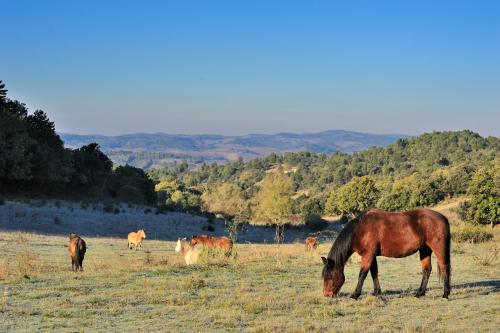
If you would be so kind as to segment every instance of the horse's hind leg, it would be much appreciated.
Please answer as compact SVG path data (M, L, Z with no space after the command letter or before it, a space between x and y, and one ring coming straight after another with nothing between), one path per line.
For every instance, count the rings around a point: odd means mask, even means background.
M373 261L370 267L370 271L373 281L374 286L374 290L373 295L375 295L376 296L381 294L381 290L378 278L378 267L376 257L374 257Z
M449 254L446 253L446 250L445 250L440 252L438 251L434 251L436 255L438 263L439 271L440 275L443 279L444 283L444 292L442 297L447 299L451 289L450 284L450 274L451 268Z
M84 260L83 255L79 260L79 270L82 271L83 271L83 258Z
M428 281L430 275L432 270L431 259L432 250L427 246L420 250L419 251L420 258L421 262L422 274L422 279L421 284L419 288L415 294L416 297L420 297L425 295Z

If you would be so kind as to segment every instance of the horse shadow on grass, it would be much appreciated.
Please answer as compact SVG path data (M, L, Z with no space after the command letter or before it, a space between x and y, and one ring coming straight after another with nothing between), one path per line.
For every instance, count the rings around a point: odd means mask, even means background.
M478 296L500 293L500 280L485 280L483 281L469 282L453 285L452 283L450 297L452 300L457 299L463 299ZM414 296L417 288L413 289L404 289L382 290L382 294L379 296L383 299L386 297L392 298ZM427 288L427 292L437 290L442 292L443 287L434 287L430 288ZM338 294L341 297L350 297L351 294L347 292L342 292ZM370 292L363 292L361 297L365 297L372 294ZM480 288L482 289L466 292L463 291L474 288ZM423 296L427 298L432 296Z

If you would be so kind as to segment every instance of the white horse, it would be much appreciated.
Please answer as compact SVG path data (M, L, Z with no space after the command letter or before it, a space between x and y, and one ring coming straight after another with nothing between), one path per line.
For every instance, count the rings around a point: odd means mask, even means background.
M194 264L197 262L199 254L199 250L189 242L186 238L182 239L179 238L176 245L175 250L176 253L180 253L184 258L187 266L188 265Z

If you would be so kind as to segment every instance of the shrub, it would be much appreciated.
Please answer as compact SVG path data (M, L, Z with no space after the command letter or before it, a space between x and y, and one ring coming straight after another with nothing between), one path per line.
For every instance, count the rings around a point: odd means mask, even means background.
M213 232L215 231L215 227L213 225L207 224L208 225L204 225L202 228L202 230L206 231Z
M466 207L464 206L465 213L463 214L466 221L476 224L489 224L493 227L500 219L500 167L488 168L486 167L479 170L474 174L468 189L468 193L472 198Z
M162 205L160 206L156 209L156 213L157 215L162 214L166 214L169 210L169 209L166 205Z
M236 250L234 248L230 251L226 251L222 249L216 248L209 248L203 247L199 255L198 260L199 264L226 266L229 262L229 260L235 260L237 256Z
M112 213L114 210L114 205L110 204L106 205L103 206L103 211L106 213Z
M362 177L355 177L345 185L339 188L336 192L332 192L329 196L325 205L325 212L328 214L343 214L354 215L366 210L367 209L373 207L379 198L379 191L375 185L374 180L369 177L366 176Z
M479 226L474 226L468 225L456 229L452 229L451 236L453 241L457 242L478 243L490 241L493 237L492 233L487 231L483 228Z
M117 192L117 199L128 203L133 203L138 204L145 203L146 201L144 194L138 189L135 187L131 185L125 185L121 187L120 187L118 191Z

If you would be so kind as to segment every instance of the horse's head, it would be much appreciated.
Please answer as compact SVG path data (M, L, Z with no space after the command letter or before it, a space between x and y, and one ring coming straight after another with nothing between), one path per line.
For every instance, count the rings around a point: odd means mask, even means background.
M139 235L144 239L146 239L146 234L144 229L140 229L138 232Z
M325 297L335 297L340 290L345 280L343 269L340 265L335 266L335 261L329 258L321 257L324 264L322 275L324 281L323 288L323 292Z
M176 245L175 250L176 253L179 253L181 251L182 247L181 243L181 239L179 238Z

